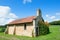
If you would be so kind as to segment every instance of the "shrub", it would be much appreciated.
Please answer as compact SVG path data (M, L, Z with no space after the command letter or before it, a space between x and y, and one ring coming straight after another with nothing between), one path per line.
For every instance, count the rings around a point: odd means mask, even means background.
M0 32L4 32L6 28L6 26L0 26Z
M39 35L44 35L49 33L49 25L42 21L40 21L38 22L39 30Z

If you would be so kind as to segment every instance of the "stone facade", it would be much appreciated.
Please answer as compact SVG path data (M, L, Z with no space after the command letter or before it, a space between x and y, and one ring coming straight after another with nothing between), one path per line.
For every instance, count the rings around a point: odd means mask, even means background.
M24 24L14 25L12 25L8 26L8 34L12 34L13 35L15 31L15 35L25 36L29 36L32 37L32 33L33 27L33 23L26 23L26 30L24 30ZM15 30L14 31L14 29L15 29Z
M8 26L8 34L12 34L13 36L14 30L14 26Z

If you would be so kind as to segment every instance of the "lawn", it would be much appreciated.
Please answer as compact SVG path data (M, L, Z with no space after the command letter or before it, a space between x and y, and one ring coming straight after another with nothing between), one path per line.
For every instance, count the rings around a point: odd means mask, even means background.
M0 40L60 40L60 25L52 25L48 28L50 29L50 33L49 34L37 37L33 37L35 38L31 37L19 36L15 35L11 35L5 34L2 32L0 34Z

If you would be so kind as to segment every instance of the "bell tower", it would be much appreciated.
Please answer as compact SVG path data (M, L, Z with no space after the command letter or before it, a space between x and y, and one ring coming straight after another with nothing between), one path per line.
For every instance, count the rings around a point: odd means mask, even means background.
M37 16L41 16L41 10L39 9L37 9Z

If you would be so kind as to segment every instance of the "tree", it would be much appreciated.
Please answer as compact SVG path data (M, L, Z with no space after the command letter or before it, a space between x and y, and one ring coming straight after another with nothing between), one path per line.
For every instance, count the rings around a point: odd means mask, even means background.
M48 24L55 25L60 25L60 20L56 21L53 21Z

